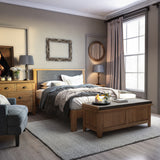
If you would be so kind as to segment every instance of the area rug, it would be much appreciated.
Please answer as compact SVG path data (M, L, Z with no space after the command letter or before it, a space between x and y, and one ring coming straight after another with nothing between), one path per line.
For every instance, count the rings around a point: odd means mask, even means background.
M75 159L83 157L105 151L137 142L156 137L160 136L160 118L159 118L152 116L151 125L151 127L147 127L147 124L144 124L129 128L115 131L109 132L104 133L102 138L97 138L95 132L89 131L89 130L85 132L84 133L82 129L78 129L78 131L74 132L70 132L69 126L69 122L63 120L57 119L52 119L32 122L28 123L27 129L35 136L38 138L53 151L56 155L65 160Z

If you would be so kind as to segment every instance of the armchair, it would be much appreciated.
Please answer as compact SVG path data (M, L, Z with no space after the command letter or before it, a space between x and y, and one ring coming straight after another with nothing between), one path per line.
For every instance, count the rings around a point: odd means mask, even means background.
M16 105L16 99L14 98L8 98L9 101L11 105L0 105L0 135L15 135L16 145L17 146L19 146L19 137L21 133L25 130L28 120L28 108L24 105Z

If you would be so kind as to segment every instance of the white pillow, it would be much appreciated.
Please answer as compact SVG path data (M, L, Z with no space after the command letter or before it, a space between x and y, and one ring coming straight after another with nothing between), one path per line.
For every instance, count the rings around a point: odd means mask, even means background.
M52 82L51 85L52 86L58 86L67 85L67 83L62 81L54 81L56 82Z
M41 83L41 86L45 87L51 87L51 83L55 83L58 82L56 83L61 82L63 81L59 81L51 80L52 81L48 81ZM42 88L43 87L41 87L41 88Z
M8 105L6 104L10 105L10 103L6 97L0 94L0 105L3 105L1 104L6 105Z
M62 80L68 84L69 85L79 85L83 84L83 75L82 74L80 75L73 76L61 75Z

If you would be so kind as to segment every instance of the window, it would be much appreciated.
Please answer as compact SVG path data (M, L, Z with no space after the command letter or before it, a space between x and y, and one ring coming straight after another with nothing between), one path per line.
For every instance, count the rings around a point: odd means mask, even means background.
M124 49L125 67L126 85L126 89L138 92L145 92L145 15L141 16L133 19L131 19L123 23L123 31Z

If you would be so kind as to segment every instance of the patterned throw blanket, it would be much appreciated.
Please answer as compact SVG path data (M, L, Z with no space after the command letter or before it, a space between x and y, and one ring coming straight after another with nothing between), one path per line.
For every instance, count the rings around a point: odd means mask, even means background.
M91 96L95 96L98 94L110 93L108 94L112 95L110 96L116 99L117 97L117 96L113 89L104 87L98 87L94 85L88 84L84 84L86 85L72 86L55 86L47 89L43 92L40 104L40 108L44 110L48 113L54 112L58 110L56 109L59 109L67 115L68 115L70 110L69 105L73 98L78 97Z

